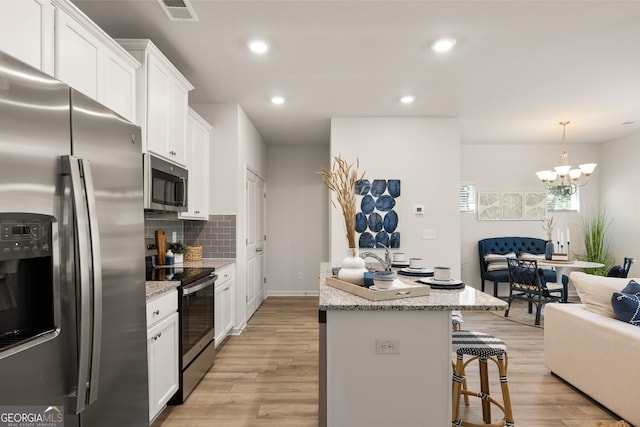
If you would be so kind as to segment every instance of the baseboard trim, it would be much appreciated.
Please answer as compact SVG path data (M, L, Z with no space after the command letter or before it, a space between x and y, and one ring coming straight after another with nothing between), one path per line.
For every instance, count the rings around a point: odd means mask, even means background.
M319 296L319 291L307 291L302 290L298 291L268 291L267 295L270 296L276 297L289 296L296 296L300 297L309 296Z

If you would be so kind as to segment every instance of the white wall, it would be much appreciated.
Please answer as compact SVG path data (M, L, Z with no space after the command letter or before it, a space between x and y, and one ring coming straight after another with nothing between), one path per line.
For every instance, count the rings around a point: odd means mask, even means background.
M561 147L554 145L515 145L463 145L461 151L461 182L476 183L478 192L529 192L546 191L534 173L539 170L548 169L560 164ZM469 285L480 288L479 258L477 242L483 238L511 236L547 238L540 221L478 221L476 213L461 213L461 256L462 280ZM583 242L580 238L580 221L578 213L551 213L557 225L562 230L570 228L572 239L572 251L580 252L583 248ZM599 162L599 145L568 145L569 163L575 165L591 162ZM581 211L599 205L599 178L601 171L597 168L586 186L581 187ZM507 284L501 286L500 295L508 294ZM487 290L491 293L493 289L492 283Z
M268 295L318 295L318 276L320 262L327 260L329 239L327 198L329 193L324 186L318 173L321 168L329 166L329 145L270 145L267 149L267 173L269 181L267 211L268 244L267 261Z
M333 118L331 122L331 157L341 154L344 159L350 162L359 159L361 171L366 171L365 179L401 179L401 195L397 199L396 210L399 216L398 230L401 234L401 251L409 257L423 257L426 266L444 265L452 267L452 275L459 278L460 252L460 231L458 201L458 193L460 169L460 137L458 120L449 118ZM346 255L347 243L344 233L344 221L337 209L331 209L331 227L330 260L337 266ZM422 240L422 229L433 229L436 233L436 240ZM412 205L423 205L426 212L422 215L413 215ZM380 249L375 249L381 255L385 252Z
M640 154L640 133L629 137L605 143L601 147L601 160L600 167L602 194L602 206L606 208L613 221L611 225L611 252L617 264L622 264L624 257L632 257L638 260L632 267L632 277L638 277L640 269L640 170L639 164Z

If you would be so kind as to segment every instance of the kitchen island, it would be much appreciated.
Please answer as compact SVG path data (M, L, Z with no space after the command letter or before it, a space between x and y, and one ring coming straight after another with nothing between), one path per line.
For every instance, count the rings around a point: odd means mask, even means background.
M467 286L459 290L431 290L428 296L415 297L374 302L326 285L325 280L331 269L330 263L322 263L319 288L320 372L320 426L366 426L389 425L418 426L450 426L451 410L451 310L506 310L506 302Z

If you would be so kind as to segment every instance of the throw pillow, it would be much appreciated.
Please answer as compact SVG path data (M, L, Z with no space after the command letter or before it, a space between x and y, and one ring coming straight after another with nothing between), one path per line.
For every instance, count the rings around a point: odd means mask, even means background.
M576 290L581 301L589 311L606 316L611 318L615 318L615 314L611 305L611 297L614 292L619 292L630 281L627 279L597 276L575 271L570 274L570 280Z
M488 254L484 256L484 259L487 264L487 271L503 270L507 270L507 258L516 258L516 254L513 252L505 254Z
M545 260L545 255L543 254L536 254L524 252L520 252L519 259L530 259L541 260ZM554 268L550 266L539 266L540 269L548 270L552 270Z
M626 287L621 290L620 293L627 294L632 294L636 296L640 296L640 284L638 283L634 280L630 280Z
M638 295L622 293L623 292L615 292L611 298L611 303L616 319L640 327L640 298Z

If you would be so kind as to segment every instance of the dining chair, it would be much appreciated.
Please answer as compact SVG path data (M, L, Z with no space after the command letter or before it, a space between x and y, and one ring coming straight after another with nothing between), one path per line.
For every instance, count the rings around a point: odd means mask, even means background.
M532 305L536 305L535 325L539 325L543 306L548 303L553 302L562 302L564 299L564 288L550 289L546 286L546 282L542 269L538 269L537 260L533 259L526 259L508 258L507 261L510 289L508 303L508 307L505 313L505 317L508 317L512 302L516 299L522 300L528 302L528 311L532 314Z

